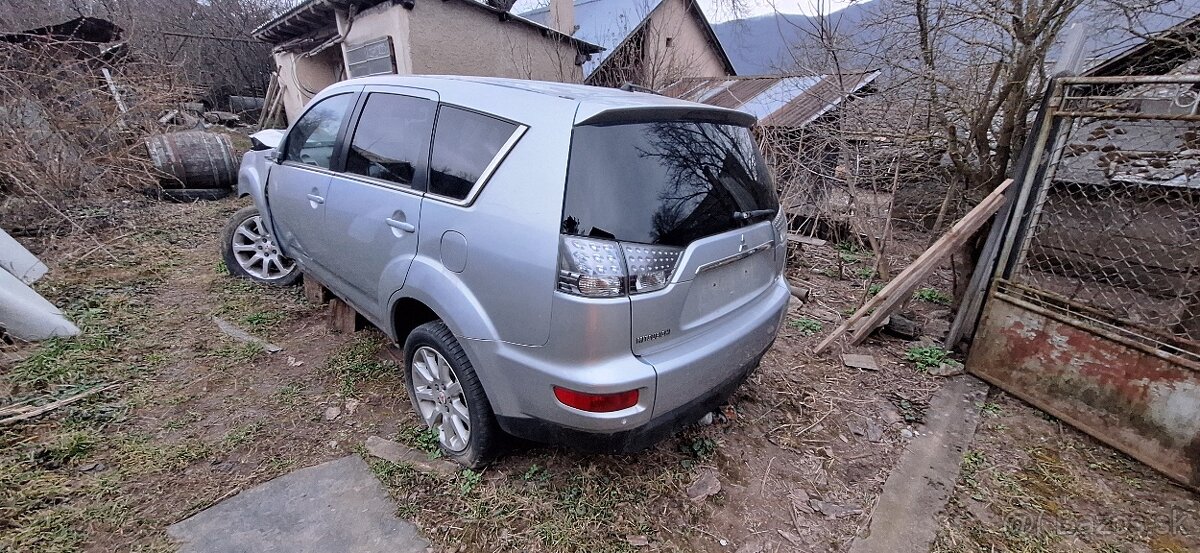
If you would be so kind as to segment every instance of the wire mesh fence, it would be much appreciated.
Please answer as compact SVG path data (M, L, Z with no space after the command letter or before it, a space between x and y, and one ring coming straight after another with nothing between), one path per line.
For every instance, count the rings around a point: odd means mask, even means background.
M1186 77L1173 80L1167 78L1081 81L1064 85L1061 101L1053 115L1060 130L1049 152L1047 171L1038 191L1012 281L1159 340L1195 353L1200 351L1200 122L1196 78Z

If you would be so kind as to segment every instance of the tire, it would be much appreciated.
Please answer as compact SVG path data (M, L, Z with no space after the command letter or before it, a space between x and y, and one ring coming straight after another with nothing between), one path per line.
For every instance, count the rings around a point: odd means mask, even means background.
M275 286L290 286L298 283L301 275L300 267L292 260L281 254L273 238L263 226L260 213L257 207L251 206L237 211L230 219L222 231L222 258L230 274L235 277L244 278L260 283ZM252 235L261 238L255 240Z
M497 423L489 401L470 361L451 332L442 321L438 320L420 325L410 333L405 343L406 387L415 411L425 424L438 432L440 449L446 457L468 468L479 469L493 462L503 450L505 436ZM428 350L436 352L449 366L449 380L459 385L460 393L451 385L443 385L447 380L434 373L432 379L422 375L422 366L429 367ZM461 435L455 431L455 418L462 419L458 404L460 399L467 409L467 439L462 444ZM430 415L430 408L443 410L439 420L437 411ZM422 388L422 398L418 399L418 387Z
M210 201L219 200L228 197L233 191L228 188L148 188L143 191L148 197L178 203L190 203L198 201Z

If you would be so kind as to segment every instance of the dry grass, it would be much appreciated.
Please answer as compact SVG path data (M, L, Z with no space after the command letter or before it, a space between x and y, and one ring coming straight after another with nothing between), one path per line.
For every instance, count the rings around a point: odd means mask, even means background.
M1137 462L1054 419L1001 392L994 392L992 401L984 406L984 419L967 456L948 511L942 517L942 530L934 550L938 553L981 553L995 551L1043 552L1129 552L1180 553L1200 549L1200 499Z
M229 201L189 205L134 203L113 207L111 225L95 232L115 256L85 255L94 245L49 237L33 244L53 270L38 288L82 324L84 336L0 352L0 404L47 401L94 383L119 383L119 387L31 422L0 429L0 551L170 551L166 526L255 484L301 467L360 452L367 435L394 437L426 449L432 444L411 413L398 370L376 355L385 340L374 330L347 336L328 332L324 312L303 302L298 289L263 288L232 278L218 262L216 232L241 202ZM810 510L799 494L869 510L905 442L899 432L917 418L939 382L902 359L908 343L890 339L870 341L858 350L875 355L885 370L864 373L808 353L813 344L859 303L874 280L859 268L872 264L869 253L825 247L801 253L792 278L814 291L809 303L791 308L785 328L760 369L738 393L726 421L689 429L646 453L618 458L523 445L486 471L438 478L372 459L372 466L395 498L399 515L416 519L431 540L448 551L632 551L643 538L662 551L726 551L757 542L767 551L843 550L867 522L867 514L830 520ZM945 551L1060 550L1050 533L1075 527L1069 514L1091 505L1107 505L1111 519L1160 520L1172 506L1196 510L1194 501L1144 469L1074 435L1015 401L1002 398L984 410L990 413L957 491L940 547ZM972 522L968 501L980 493L1001 516L1044 516L1046 530L1000 538L1004 527ZM285 348L273 355L223 337L210 322L215 313ZM1130 531L1130 550L1191 546L1186 533ZM703 503L689 502L684 490L705 467L719 470L723 491ZM853 430L868 421L880 425L884 436L875 444ZM913 317L926 318L944 308L928 302L915 302ZM327 422L322 415L328 406L342 406L342 417ZM906 264L912 253L896 249L894 265ZM946 290L946 278L936 275L927 285Z

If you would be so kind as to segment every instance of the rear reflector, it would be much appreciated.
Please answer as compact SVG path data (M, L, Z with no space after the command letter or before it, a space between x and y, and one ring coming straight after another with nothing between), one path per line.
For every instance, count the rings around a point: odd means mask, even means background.
M555 386L554 391L556 398L565 405L584 411L601 413L617 411L631 407L637 404L639 396L638 389L611 394L594 394L586 393Z

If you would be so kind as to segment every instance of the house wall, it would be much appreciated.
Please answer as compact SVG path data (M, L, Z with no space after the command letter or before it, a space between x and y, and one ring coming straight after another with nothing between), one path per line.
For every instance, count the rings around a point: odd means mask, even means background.
M413 14L399 6L388 3L384 3L357 14L352 21L347 21L343 14L339 13L338 22L339 28L345 35L342 47L343 54L347 49L352 49L365 43L387 36L391 37L396 62L397 74L413 74L411 51L408 39Z
M289 122L298 117L309 100L324 87L348 77L345 50L385 36L391 36L398 74L440 74L490 76L582 83L582 69L575 64L576 46L540 35L538 31L518 23L500 22L490 13L455 2L438 1L419 3L411 11L390 3L384 3L359 13L350 21L340 12L335 23L345 38L341 45L328 48L316 56L304 57L302 52L278 52L273 55L280 75L285 112Z
M341 50L334 46L314 56L305 57L302 52L275 52L274 59L279 75L279 83L282 89L284 108L289 123L301 114L306 103L320 90L342 79L344 75Z
M582 83L582 69L575 64L577 48L572 44L543 36L539 31L519 23L498 21L494 14L457 2L434 1L417 3L411 14L410 39L412 50L412 71L416 74L442 74L502 77Z
M684 77L718 77L731 75L715 47L709 43L703 24L688 10L689 0L665 0L648 15L645 26L622 43L588 79L588 83L603 86L619 86L629 81L658 91Z
M665 0L651 15L648 22L650 31L647 35L645 47L648 60L657 60L664 69L646 75L653 79L651 88L657 89L668 85L684 77L717 77L730 75L715 47L708 42L705 30L695 16L688 12L688 0ZM671 45L667 46L667 38L671 39Z

